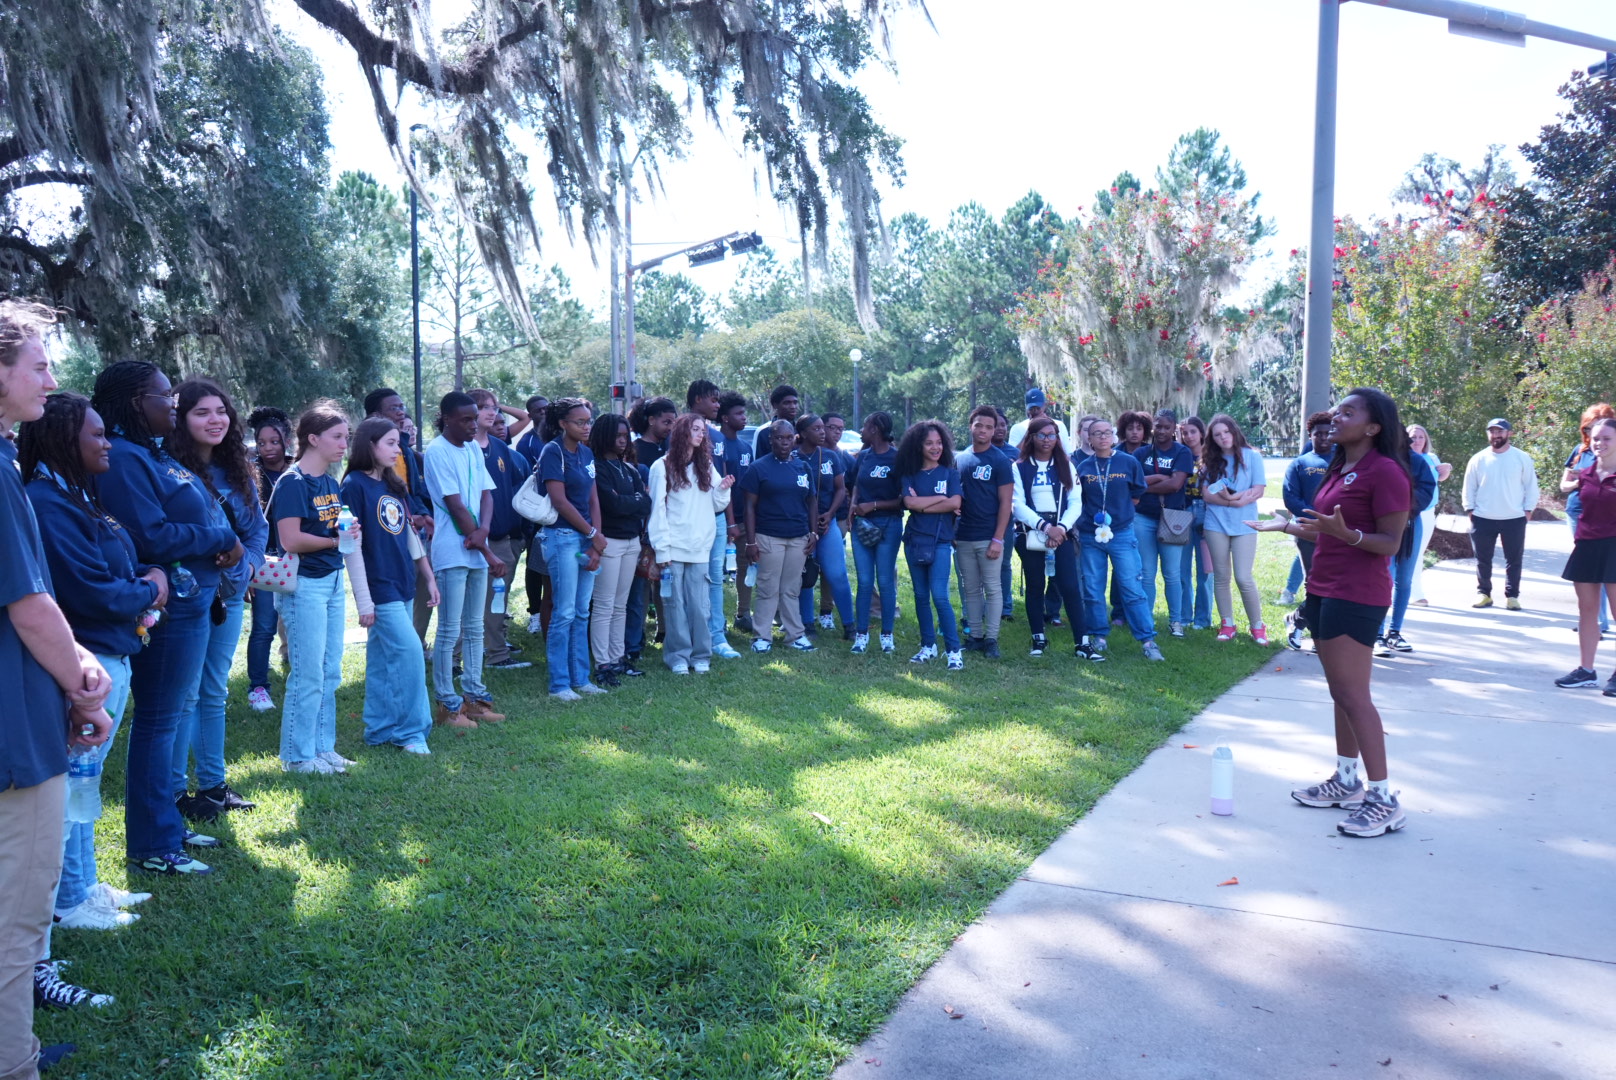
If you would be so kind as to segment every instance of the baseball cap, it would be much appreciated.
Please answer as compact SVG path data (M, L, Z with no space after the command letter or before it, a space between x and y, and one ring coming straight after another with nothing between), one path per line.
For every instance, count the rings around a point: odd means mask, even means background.
M1490 429L1495 427L1500 428L1508 432L1513 432L1513 427L1509 420L1501 417L1497 417L1490 420L1486 426Z
M1047 402L1045 394L1040 388L1034 387L1027 391L1025 397L1025 407L1044 407Z

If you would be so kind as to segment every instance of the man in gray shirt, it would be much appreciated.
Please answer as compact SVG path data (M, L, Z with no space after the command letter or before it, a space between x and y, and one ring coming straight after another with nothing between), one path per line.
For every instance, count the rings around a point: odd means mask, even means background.
M1494 418L1487 426L1489 446L1473 455L1465 470L1462 503L1470 518L1472 542L1477 561L1478 608L1491 607L1493 553L1497 541L1502 540L1506 564L1506 605L1509 610L1520 610L1519 591L1527 517L1537 505L1540 491L1531 457L1511 445L1513 427L1506 418Z

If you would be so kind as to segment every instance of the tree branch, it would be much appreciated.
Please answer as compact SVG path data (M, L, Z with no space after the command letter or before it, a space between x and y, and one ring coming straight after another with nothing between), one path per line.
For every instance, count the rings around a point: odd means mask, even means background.
M25 156L20 136L13 135L0 140L0 169L21 160Z
M58 170L37 170L0 178L0 199L19 189L40 184L59 183L81 186L91 185L92 179L89 174L69 172ZM3 156L3 147L0 147L0 156Z
M486 91L489 73L499 61L499 53L543 30L547 22L542 5L536 5L528 15L519 18L514 28L490 43L484 43L473 48L462 63L433 65L412 49L378 34L368 26L355 8L339 0L295 0L296 5L317 22L343 37L355 51L361 63L369 68L384 67L394 70L400 78L435 91L459 95L475 95Z

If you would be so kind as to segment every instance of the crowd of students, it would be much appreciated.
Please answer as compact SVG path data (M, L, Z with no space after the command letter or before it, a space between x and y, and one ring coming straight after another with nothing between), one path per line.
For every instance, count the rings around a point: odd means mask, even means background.
M858 453L841 450L843 416L805 414L792 386L772 391L772 415L748 441L746 399L702 379L689 386L684 405L652 397L620 417L573 396L503 407L490 391L445 394L423 449L399 394L384 387L367 396L357 421L335 402L316 401L294 420L270 407L243 415L224 386L200 377L176 385L154 364L124 360L103 370L90 398L54 390L39 338L50 320L15 304L0 311L0 420L19 426L0 481L7 504L0 572L9 617L0 622L0 663L13 683L71 710L74 742L102 756L127 711L126 854L132 868L156 875L207 875L200 853L220 843L192 827L254 805L228 785L225 766L227 682L247 617L248 704L257 712L274 709L268 669L276 635L284 637L280 756L285 771L324 776L354 765L337 750L336 696L342 677L349 595L366 635L363 741L425 756L434 725L466 730L502 721L484 671L532 666L506 632L510 586L525 555L530 630L543 636L549 698L570 703L642 676L648 613L654 610L662 662L674 676L704 675L715 661L745 662L727 634L746 633L752 654L784 649L813 652L839 624L851 654L871 654L872 618L879 601L878 654L897 652L897 555L907 562L919 642L908 662L963 669L966 653L1000 660L1000 626L1012 617L1012 550L1023 575L1033 657L1050 651L1048 631L1068 624L1075 658L1104 663L1112 628L1124 626L1148 661L1164 660L1153 610L1158 573L1165 590L1168 638L1218 624L1217 641L1236 639L1236 589L1252 641L1269 644L1251 571L1258 529L1296 533L1310 564L1305 614L1336 695L1340 767L1329 782L1297 792L1299 802L1347 807L1346 833L1373 836L1401 826L1368 683L1368 651L1380 636L1411 497L1406 441L1390 398L1357 390L1314 427L1319 472L1295 518L1260 523L1254 504L1266 485L1262 459L1231 416L1180 420L1170 410L1079 418L1071 430L1047 413L1043 391L1029 390L1016 427L993 405L973 409L959 444L945 422L924 419L900 433L884 411L862 417ZM60 820L64 741L35 734L25 746L8 735L0 811L19 812L18 789L56 785L54 840L64 853L38 928L127 926L146 897L96 882L93 822ZM47 1005L101 1004L103 998L63 982L40 933L34 996ZM18 617L19 602L54 593L49 616ZM724 608L731 574L737 596L733 621Z

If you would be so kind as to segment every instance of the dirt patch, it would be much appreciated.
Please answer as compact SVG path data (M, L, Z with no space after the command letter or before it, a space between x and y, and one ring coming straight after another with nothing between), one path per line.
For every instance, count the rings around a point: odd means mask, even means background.
M1428 549L1440 560L1465 559L1474 558L1473 547L1468 532L1460 532L1436 528Z

